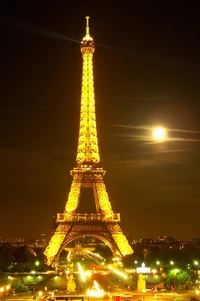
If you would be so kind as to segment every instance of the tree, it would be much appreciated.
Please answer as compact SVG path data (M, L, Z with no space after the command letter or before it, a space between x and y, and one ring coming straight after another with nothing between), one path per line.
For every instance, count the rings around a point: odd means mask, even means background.
M187 270L176 269L173 269L169 270L166 277L166 281L167 285L171 286L175 286L175 287L179 286L183 286L190 278L190 276Z
M26 246L22 246L16 249L15 254L14 252L16 264L15 267L16 270L21 272L26 271L30 271L34 269L35 267L34 263L35 261L35 256L33 252L29 247L25 245Z
M7 243L4 243L0 245L0 270L3 271L9 271L11 268L13 263L14 257L13 252L14 254L14 248L11 244Z
M34 257L34 255L31 249L26 245L24 246L20 246L22 247L17 248L14 254L15 255L15 259L17 262L26 263L28 261L32 260Z
M17 279L13 281L12 284L12 289L14 289L16 293L27 292L29 291L28 287L22 283L22 281L18 279Z

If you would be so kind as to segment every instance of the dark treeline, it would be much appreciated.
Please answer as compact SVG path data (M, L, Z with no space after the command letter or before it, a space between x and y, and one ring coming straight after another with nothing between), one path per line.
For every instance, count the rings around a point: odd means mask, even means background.
M198 269L200 265L200 246L190 245L183 247L170 246L166 245L160 246L153 246L147 245L137 244L133 247L134 251L134 254L124 257L123 262L125 267L133 267L144 262L146 266L153 268L158 265L159 261L159 266L165 269L169 268L173 265L177 268L186 268L190 267L190 269Z
M42 251L40 250L34 250L28 246L26 245L18 247L16 247L9 243L4 243L0 244L0 272L29 272L33 270L38 271L42 271L48 269L45 263L45 259Z

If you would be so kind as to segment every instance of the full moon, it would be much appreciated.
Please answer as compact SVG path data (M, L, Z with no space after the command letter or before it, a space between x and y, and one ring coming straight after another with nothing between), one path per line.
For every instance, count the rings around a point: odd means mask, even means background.
M166 138L166 129L162 127L155 127L157 128L153 128L152 135L153 139L156 141L161 142L165 140Z

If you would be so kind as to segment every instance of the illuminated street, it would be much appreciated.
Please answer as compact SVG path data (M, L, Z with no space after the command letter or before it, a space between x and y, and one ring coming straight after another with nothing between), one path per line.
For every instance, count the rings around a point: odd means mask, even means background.
M129 298L123 298L121 294L114 294L110 297L106 295L99 298L90 297L86 296L85 297L86 300L111 300L115 300L116 296L120 296L120 300L141 300L143 301L148 300L152 300L152 301L157 299L162 301L166 300L167 301L174 300L172 301L185 300L190 300L190 298L197 298L198 300L198 295L191 291L192 292L180 293L181 294L173 293L175 294L171 293L165 292L167 293L161 293L157 292L156 295L152 294L151 292L141 293L142 294L136 293L137 292L130 294L133 295ZM23 296L7 297L4 299L9 300L33 300L30 294L23 294ZM37 296L35 300L43 300L41 297Z

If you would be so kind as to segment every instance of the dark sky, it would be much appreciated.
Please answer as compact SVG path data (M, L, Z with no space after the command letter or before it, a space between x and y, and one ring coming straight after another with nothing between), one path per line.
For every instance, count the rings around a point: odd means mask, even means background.
M0 5L0 135L0 236L11 237L38 238L41 233L45 233L49 239L52 229L52 215L63 212L72 179L69 173L75 164L78 134L82 61L79 43L85 33L85 16L90 14L90 31L96 43L96 50L94 56L94 68L97 121L101 162L106 171L105 181L114 212L121 212L121 225L125 235L133 235L137 238L156 238L160 235L172 236L178 239L190 239L200 236L199 225L200 203L200 131L200 71L200 12L197 1L119 1L118 6L115 1L19 1L2 1ZM169 130L169 141L162 144L149 143L143 138L151 133L135 127L149 127L157 124L180 131Z

